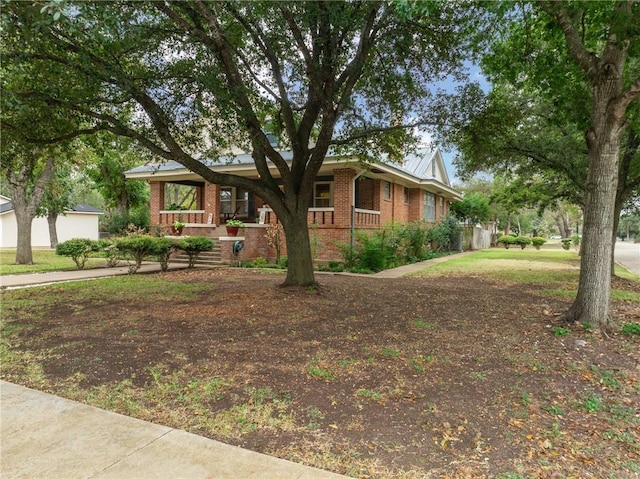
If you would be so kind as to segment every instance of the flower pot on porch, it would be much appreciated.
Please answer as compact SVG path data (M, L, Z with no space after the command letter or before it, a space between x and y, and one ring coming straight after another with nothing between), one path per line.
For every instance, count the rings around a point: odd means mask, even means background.
M237 236L240 226L226 226L227 235L231 237L233 237Z
M183 230L183 227L177 227L171 226L171 231L173 235L181 235Z

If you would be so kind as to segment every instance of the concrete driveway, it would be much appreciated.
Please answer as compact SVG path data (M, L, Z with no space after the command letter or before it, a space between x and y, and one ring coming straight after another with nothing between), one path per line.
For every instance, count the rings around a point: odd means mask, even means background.
M632 272L636 274L640 275L640 243L633 243L629 241L616 241L615 250L614 254L616 262L622 265Z

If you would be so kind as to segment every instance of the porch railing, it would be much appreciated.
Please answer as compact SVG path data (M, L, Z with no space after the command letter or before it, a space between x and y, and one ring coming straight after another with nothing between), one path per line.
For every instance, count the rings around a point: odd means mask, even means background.
M309 208L308 215L308 224L327 225L331 225L335 224L334 208L331 207L327 208L321 208L313 207Z
M354 226L380 226L380 212L378 211L355 208L354 217Z
M176 221L180 221L186 223L207 224L208 219L205 215L205 210L161 210L159 217L159 221L161 225L171 225Z

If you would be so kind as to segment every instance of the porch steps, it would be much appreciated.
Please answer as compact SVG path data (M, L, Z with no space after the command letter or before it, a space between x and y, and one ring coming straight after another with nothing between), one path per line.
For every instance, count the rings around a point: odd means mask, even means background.
M219 244L215 244L213 250L200 253L195 264L196 267L212 267L224 265L221 259L221 249ZM180 254L173 255L170 260L171 263L188 264L189 258L187 254L179 253Z

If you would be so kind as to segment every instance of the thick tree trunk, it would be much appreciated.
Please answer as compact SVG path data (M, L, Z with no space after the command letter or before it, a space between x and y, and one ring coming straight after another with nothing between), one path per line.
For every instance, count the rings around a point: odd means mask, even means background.
M58 216L58 214L48 214L47 217L48 226L50 241L51 248L57 248L58 240L56 224Z
M317 284L315 280L307 220L307 209L281 218L285 231L287 250L287 275L283 286L309 286Z
M586 188L586 205L584 215L584 226L582 240L583 253L581 257L581 266L577 297L570 309L561 318L568 321L578 321L597 325L606 330L610 317L610 285L613 230L616 192L618 177L619 131L616 125L596 125L595 133L589 141L589 170ZM607 118L603 117L600 122L605 122ZM594 122L597 122L598 116L594 116Z
M17 225L17 239L16 258L15 263L21 265L28 265L33 264L32 247L32 223L35 213L32 213L22 208L16 208L14 209Z

